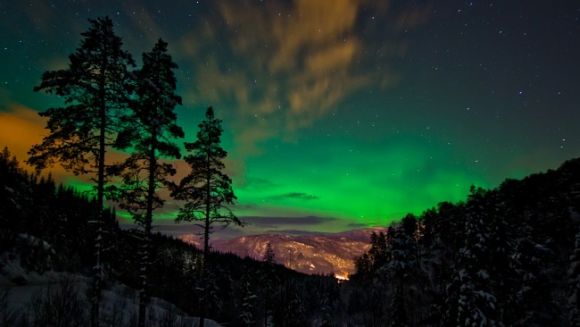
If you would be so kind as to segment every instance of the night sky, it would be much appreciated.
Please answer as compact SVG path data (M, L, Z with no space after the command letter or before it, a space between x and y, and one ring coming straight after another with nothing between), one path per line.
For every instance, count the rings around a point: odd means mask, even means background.
M385 225L408 212L419 213L443 200L458 201L465 198L471 184L492 188L508 177L516 178L558 166L562 161L580 156L580 1L372 1L368 0L236 1L0 1L0 145L6 144L23 160L29 146L40 141L45 123L34 113L59 104L58 98L32 92L44 71L67 67L67 57L80 44L80 33L89 28L87 19L107 15L114 20L116 32L139 63L142 51L149 51L158 37L165 39L178 66L178 90L185 103L178 108L179 122L191 142L206 107L212 105L224 123L224 147L229 151L228 170L234 181L239 203L235 211L240 216L279 217L280 224L269 218L263 230L300 229L334 231L372 225ZM88 184L57 169L53 173L61 181L84 188ZM172 219L176 205L172 203L158 214L158 219Z

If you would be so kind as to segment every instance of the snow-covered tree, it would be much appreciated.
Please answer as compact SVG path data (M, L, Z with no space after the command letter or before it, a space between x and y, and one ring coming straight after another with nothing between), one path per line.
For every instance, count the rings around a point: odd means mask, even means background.
M576 327L580 326L580 231L578 231L576 235L575 242L575 246L571 256L570 257L570 264L568 272L569 297L568 301L569 307L569 322L570 326Z
M241 281L241 289L240 320L244 326L254 326L256 323L256 313L257 295L254 288L249 279L245 274Z
M277 294L278 278L275 266L275 253L270 242L267 242L263 257L263 261L268 265L264 269L262 278L261 287L262 307L263 313L264 326L269 326L272 316L273 305L272 303Z
M487 268L489 261L489 235L485 223L487 218L485 214L484 192L480 190L472 190L465 219L465 244L460 250L454 278L447 288L447 310L444 316L444 323L457 326L499 326L503 325L497 319L497 301L495 295L491 292L489 272Z
M386 286L390 289L389 298L385 301L390 304L389 315L389 321L391 326L403 326L411 324L416 324L419 319L417 309L413 304L419 303L426 286L427 279L421 268L418 258L418 252L416 239L417 225L416 217L412 215L407 215L403 220L399 226L390 228L387 234L387 242L388 248L385 252L389 254L387 263L381 269L381 273L386 279Z
M558 315L552 294L554 286L550 282L551 274L550 269L554 260L554 254L547 246L534 240L529 226L524 225L520 229L520 236L516 242L516 247L511 259L510 267L517 278L515 281L516 289L512 290L512 295L507 300L509 312L508 318L510 319L512 324L519 326L544 326L549 325L558 319Z

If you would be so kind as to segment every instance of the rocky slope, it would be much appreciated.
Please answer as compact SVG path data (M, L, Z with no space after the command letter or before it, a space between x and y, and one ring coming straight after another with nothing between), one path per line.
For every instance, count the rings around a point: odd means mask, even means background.
M354 259L368 250L370 246L370 234L374 231L384 231L384 228L370 228L337 233L278 234L267 234L244 236L226 240L217 240L212 242L212 247L219 252L233 253L243 257L250 257L256 259L263 258L268 243L270 243L274 251L277 262L297 271L309 274L333 274L338 278L344 278L354 272ZM189 243L200 245L199 236L191 234L181 236L181 239Z

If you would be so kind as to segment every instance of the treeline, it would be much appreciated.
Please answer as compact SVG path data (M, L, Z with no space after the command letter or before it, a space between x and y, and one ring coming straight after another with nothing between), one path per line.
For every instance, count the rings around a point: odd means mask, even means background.
M199 272L204 262L203 252L192 245L159 233L151 233L151 251L152 259L149 269L149 295L167 300L189 315L199 317L202 312L208 317L229 326L303 326L335 321L338 314L346 309L340 299L340 288L333 276L308 276L275 264L271 253L261 261L240 258L234 255L209 252L206 261L206 279L199 278ZM70 187L56 184L50 177L44 178L25 172L6 148L0 154L0 258L2 263L10 262L13 255L27 271L42 274L51 270L91 276L94 259L93 240L96 232L92 215L87 215L95 209L95 198ZM138 290L141 284L140 273L141 259L138 255L142 244L142 233L137 230L127 230L119 228L114 210L104 209L102 231L104 248L102 253L104 265L103 289L109 289L119 282ZM6 315L6 306L0 305L0 326L85 326L90 322L87 301L74 306L78 311L74 319L58 323L56 315L47 314L42 321L27 315L26 307L18 314ZM101 309L100 320L101 325L122 326L111 313ZM48 303L47 312L63 312L68 301ZM168 317L164 324L151 321L148 313L145 324L156 326L180 326ZM9 282L14 285L26 285L28 281L17 279ZM40 240L44 245L25 243L23 239ZM135 315L132 326L137 326L139 312L131 312ZM12 290L0 286L0 304L3 292ZM115 303L101 303L101 307L115 306ZM92 294L95 290L89 289L87 293ZM72 290L70 295L79 296Z
M399 223L390 227L387 232L372 235L372 248L356 261L357 272L352 278L350 288L349 315L364 326L578 326L580 322L580 232L580 159L565 162L558 170L530 176L520 181L507 180L496 189L487 191L474 187L466 201L458 204L442 203L418 217L409 214Z

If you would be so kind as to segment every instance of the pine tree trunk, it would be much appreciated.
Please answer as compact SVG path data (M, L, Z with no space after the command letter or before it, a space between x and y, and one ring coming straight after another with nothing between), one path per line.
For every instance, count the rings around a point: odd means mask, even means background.
M156 151L156 146L155 142L157 135L155 126L151 134L152 143L149 155L148 180L147 203L145 219L143 246L143 253L141 265L141 288L139 298L138 327L145 327L146 313L149 299L148 288L148 270L150 266L151 252L151 233L152 225L153 203L155 193L156 175L156 169L157 163L155 151Z
M103 273L102 264L102 239L104 196L105 170L105 156L106 152L105 145L106 121L105 83L103 78L100 84L100 90L99 94L100 100L99 116L100 120L99 127L99 151L97 167L98 168L97 185L97 219L96 224L97 230L95 242L96 262L94 268L94 293L92 301L92 310L91 325L94 327L99 327L100 311L101 293Z
M211 187L210 183L211 179L210 174L210 166L209 153L206 160L207 165L206 188L206 210L205 214L204 235L203 265L202 266L202 282L206 283L205 278L206 276L207 262L209 251L209 243L210 221L210 213L211 191ZM205 285L204 294L204 298L202 304L199 327L204 327L207 302L209 298L207 292L207 285Z

